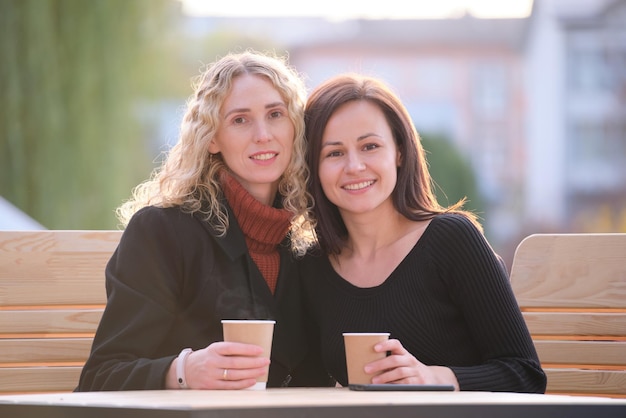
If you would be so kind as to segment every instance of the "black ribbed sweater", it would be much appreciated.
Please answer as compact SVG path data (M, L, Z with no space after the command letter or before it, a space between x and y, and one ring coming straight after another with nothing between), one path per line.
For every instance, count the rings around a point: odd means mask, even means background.
M301 276L304 283L306 304L319 329L322 353L327 370L341 385L348 385L342 332L388 332L420 361L428 365L449 366L457 377L461 390L507 391L516 392L545 392L546 378L540 366L536 352L510 286L507 271L482 234L469 220L461 215L446 214L435 217L407 256L381 285L370 288L358 288L340 277L334 270L326 257L307 256L301 263Z

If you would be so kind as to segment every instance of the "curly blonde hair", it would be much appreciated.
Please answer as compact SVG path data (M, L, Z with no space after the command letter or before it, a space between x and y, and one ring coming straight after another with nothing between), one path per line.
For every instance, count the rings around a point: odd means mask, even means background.
M117 208L116 215L124 227L136 211L146 206L170 207L179 206L187 213L201 212L204 219L212 224L220 235L224 235L229 227L226 209L221 202L222 193L219 172L226 167L220 154L209 154L208 144L212 141L219 126L219 112L235 78L245 74L261 75L268 78L286 102L289 116L294 126L294 144L290 162L280 179L278 191L283 198L283 207L292 213L290 234L292 249L297 255L302 255L312 242L311 200L306 188L309 172L305 163L304 121L303 117L306 89L300 76L287 62L287 58L248 50L241 53L231 53L211 64L193 81L194 92L188 100L177 143L167 153L160 167L153 172L149 179L134 188L130 199Z

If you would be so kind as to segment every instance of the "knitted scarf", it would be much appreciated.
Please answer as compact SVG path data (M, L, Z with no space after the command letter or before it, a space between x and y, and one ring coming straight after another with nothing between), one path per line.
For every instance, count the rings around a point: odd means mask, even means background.
M265 205L257 200L229 173L224 170L222 178L223 192L244 235L249 253L266 281L272 293L275 292L280 266L280 254L277 247L285 237L289 229L291 214L285 209L279 209Z

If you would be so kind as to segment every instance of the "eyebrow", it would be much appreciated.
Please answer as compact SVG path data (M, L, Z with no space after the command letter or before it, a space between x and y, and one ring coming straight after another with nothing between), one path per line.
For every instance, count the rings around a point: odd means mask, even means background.
M237 113L244 113L249 112L252 110L249 108L236 108L231 110L224 114L223 118L226 119L230 114ZM276 107L280 107L287 108L287 105L283 102L282 101L278 101L278 102L269 103L264 106L265 109L270 109Z
M368 132L357 137L357 142L358 142L373 136L379 138L381 138L381 136L372 132ZM341 145L344 143L341 141L327 141L322 144L322 148L326 147L327 146L332 146Z

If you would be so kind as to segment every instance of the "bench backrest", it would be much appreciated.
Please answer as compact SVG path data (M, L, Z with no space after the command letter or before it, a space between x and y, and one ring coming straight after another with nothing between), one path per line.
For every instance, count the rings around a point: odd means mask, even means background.
M626 234L536 234L525 238L516 249L511 274L511 282L517 299L531 333L541 361L548 377L547 393L554 393L626 397Z
M0 393L18 393L62 391L72 391L77 385L80 372L88 356L95 331L102 314L106 299L104 273L105 266L119 242L122 231L47 231L0 231Z

